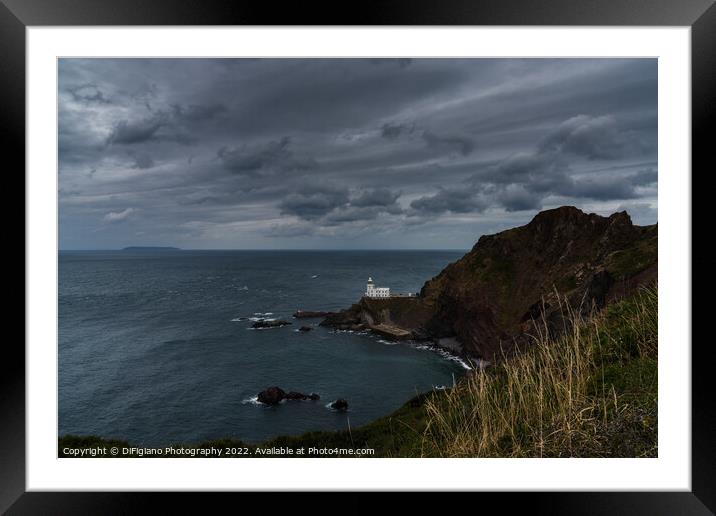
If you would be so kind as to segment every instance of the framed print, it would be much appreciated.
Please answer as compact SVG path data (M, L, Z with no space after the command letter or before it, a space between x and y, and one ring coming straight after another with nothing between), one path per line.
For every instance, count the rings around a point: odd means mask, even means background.
M692 283L692 233L705 217L692 217L693 170L713 161L707 136L714 99L715 9L711 1L643 6L632 2L512 4L380 5L349 17L316 6L277 13L255 5L210 3L199 11L189 2L3 2L3 100L8 148L26 174L25 343L3 365L2 506L12 514L38 513L61 505L66 512L92 512L131 495L68 493L72 491L472 491L531 491L518 500L541 512L598 511L707 514L714 509L713 404L709 402L708 348L692 338Z

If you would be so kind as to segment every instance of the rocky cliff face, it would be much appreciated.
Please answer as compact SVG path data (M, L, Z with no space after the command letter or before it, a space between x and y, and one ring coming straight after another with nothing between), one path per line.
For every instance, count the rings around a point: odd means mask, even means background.
M411 337L448 342L464 354L493 361L531 342L528 333L533 333L535 320L542 320L554 332L564 327L559 297L565 297L572 308L586 312L601 308L614 298L623 296L642 284L657 280L657 226L635 227L625 211L606 217L585 213L574 207L562 207L539 213L529 224L493 235L484 235L464 257L448 266L438 275L425 283L418 299L363 300L349 309L327 318L323 325L357 329L385 325L410 331Z

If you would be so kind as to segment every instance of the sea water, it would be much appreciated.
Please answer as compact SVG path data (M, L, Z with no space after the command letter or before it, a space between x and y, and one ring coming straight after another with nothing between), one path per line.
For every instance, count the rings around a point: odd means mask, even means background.
M59 340L58 344L59 434L91 435L126 440L134 445L159 446L229 437L253 443L279 435L294 435L313 430L342 430L369 422L394 410L416 394L447 384L466 370L459 360L410 343L394 343L368 333L338 332L317 325L322 319L291 319L296 309L335 311L359 301L370 275L378 286L388 286L395 292L418 292L424 283L465 251L60 251L59 256ZM259 390L275 385L288 390L320 394L320 401L287 401L271 408L255 402ZM289 320L293 325L260 330L250 328L260 318ZM348 412L334 412L326 405L338 398L349 400ZM309 332L296 331L305 324L314 328Z

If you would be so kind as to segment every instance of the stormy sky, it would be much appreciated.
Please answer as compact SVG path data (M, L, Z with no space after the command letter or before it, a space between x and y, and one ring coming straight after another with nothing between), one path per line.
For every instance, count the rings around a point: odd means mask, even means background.
M604 215L626 209L637 225L657 222L657 60L651 59L60 59L59 64L59 232L61 249L114 249L132 245L159 245L211 249L390 249L469 249L480 236L528 222L538 211L567 204Z

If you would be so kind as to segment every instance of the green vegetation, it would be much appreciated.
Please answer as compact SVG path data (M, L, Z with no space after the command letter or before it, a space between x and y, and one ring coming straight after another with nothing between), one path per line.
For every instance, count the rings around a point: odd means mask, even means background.
M640 272L657 261L658 251L657 229L656 226L651 226L646 230L649 237L638 241L633 245L623 250L617 251L612 254L607 261L606 268L617 280L628 278Z
M565 308L572 323L563 336L555 339L548 335L546 321L542 331L534 336L534 346L517 357L500 362L484 374L471 375L442 397L437 396L427 401L428 425L424 436L431 449L446 457L642 457L657 456L657 291L654 287L640 289L634 297L615 304L587 321Z
M657 457L657 287L641 288L633 297L610 305L607 309L587 320L564 308L571 321L566 333L556 338L549 335L546 329L534 336L534 345L522 354L465 377L452 389L418 395L392 414L366 425L339 432L312 432L297 436L281 436L254 446L230 439L207 442L197 445L177 445L184 448L303 447L374 448L376 457ZM91 437L64 436L60 438L60 456L64 447L80 448L99 446L129 447L127 443Z

